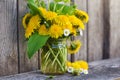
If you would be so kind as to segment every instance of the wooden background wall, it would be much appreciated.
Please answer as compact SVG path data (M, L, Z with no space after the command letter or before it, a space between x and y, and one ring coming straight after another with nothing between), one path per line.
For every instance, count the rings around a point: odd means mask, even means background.
M104 59L109 58L113 58L120 57L120 42L119 44L120 38L120 0L74 0L74 1L78 6L78 8L83 10L87 11L90 17L89 23L86 25L86 29L84 32L84 36L82 37L77 37L77 39L80 39L83 43L83 45L81 49L78 54L75 55L75 60L83 59L89 61L101 60ZM21 20L23 16L27 11L28 10L26 6L27 4L26 0L0 0L0 76L13 74L25 72L39 69L40 67L39 58L40 54L39 52L30 60L27 58L26 53L26 42L24 36L24 32L23 28L21 24Z

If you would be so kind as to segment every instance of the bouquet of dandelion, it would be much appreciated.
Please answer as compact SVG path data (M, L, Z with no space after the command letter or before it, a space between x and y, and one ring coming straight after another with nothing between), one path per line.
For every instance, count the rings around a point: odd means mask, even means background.
M88 21L88 17L87 13L81 10L78 10L75 5L70 5L70 0L52 0L54 1L47 0L47 2L43 0L28 0L28 4L29 10L31 12L26 13L26 14L23 18L23 24L25 31L25 37L26 37L28 41L27 45L27 49L28 57L30 58L40 49L42 50L41 57L41 71L46 74L62 74L66 72L68 69L68 72L73 73L83 73L81 72L87 73L88 68L88 64L84 61L79 61L72 63L67 61L67 53L73 54L78 52L81 46L81 42L79 40L75 41L71 41L69 46L67 46L66 41L66 40L70 40L70 37L73 36L79 36L80 32L81 31L85 29L84 23L87 23Z

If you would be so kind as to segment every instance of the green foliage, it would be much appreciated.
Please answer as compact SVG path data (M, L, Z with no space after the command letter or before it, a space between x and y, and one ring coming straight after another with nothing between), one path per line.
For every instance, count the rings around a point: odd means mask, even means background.
M66 14L70 15L74 14L75 8L77 7L73 6L69 6L64 4L55 3L51 2L50 5L50 10L53 11L57 12L59 14L66 15Z
M56 2L62 2L62 1L66 3L71 1L69 0L53 0Z
M53 0L56 2L60 2L64 0L62 0Z
M37 34L39 33L35 33L29 38L27 46L27 51L29 59L34 55L36 51L37 51L44 46L49 37L50 36L44 36Z
M46 5L44 1L42 0L35 0L35 4L39 7L47 8L46 7Z
M28 6L30 10L31 14L35 15L38 14L39 14L42 19L42 14L38 7L35 3L34 0L28 0Z
M41 1L40 3L40 7L41 6L44 8L46 8L46 5L44 1Z

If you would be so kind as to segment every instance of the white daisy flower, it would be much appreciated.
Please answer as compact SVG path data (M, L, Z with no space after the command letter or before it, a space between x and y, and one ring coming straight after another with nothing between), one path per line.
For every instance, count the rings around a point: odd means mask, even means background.
M74 71L73 67L68 67L67 71L69 72L67 73L72 73Z
M80 73L84 73L82 72L84 71L81 67L79 71Z
M69 36L70 32L70 30L68 29L64 29L64 36Z
M85 74L88 74L88 70L83 70L84 75Z
M83 36L83 32L80 28L79 32L80 30L80 35Z

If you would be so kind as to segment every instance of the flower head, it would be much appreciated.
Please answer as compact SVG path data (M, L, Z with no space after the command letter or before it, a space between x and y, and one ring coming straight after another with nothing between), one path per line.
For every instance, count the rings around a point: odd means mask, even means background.
M36 29L40 26L40 22L41 20L39 16L40 15L36 15L32 17L31 17L30 21L29 21L27 29L26 27L25 37L28 38L29 38L34 31L34 29Z
M41 7L39 7L39 9L41 12L43 16L44 16L44 15L47 11L45 8Z
M30 17L31 19L31 15L32 14L28 13L23 17L22 21L23 27L26 28L28 24Z
M61 27L61 26L54 24L50 27L49 31L49 35L53 38L57 38L62 36L63 35L63 31Z
M74 63L73 61L72 66L75 70L78 70L82 67L80 65L75 62Z
M78 40L71 42L71 44L68 48L68 53L73 54L77 53L79 50L81 46L81 42Z
M68 17L65 15L58 15L54 20L55 23L62 26L64 25L68 25L71 24Z
M71 67L72 63L68 61L67 62L67 67Z
M63 25L61 26L63 30L65 29L69 29L70 31L71 32L72 32L72 28L73 28L71 23L69 24Z
M74 68L72 67L68 67L67 69L68 73L73 73L74 72Z
M43 17L47 20L53 20L57 15L57 13L51 11L47 11L46 14L45 12Z
M39 30L39 34L42 35L48 35L48 30L44 24L40 26Z
M86 61L80 60L82 61L77 61L77 62L81 67L82 69L87 70L88 70L88 63Z
M88 74L88 63L86 61L80 60L81 61L77 61L70 63L72 62L67 61L67 69L69 73L74 73L72 74L79 75L81 73Z
M64 36L69 36L70 32L70 30L68 29L64 29Z
M73 26L79 29L83 29L83 31L85 27L82 21L75 16L73 15L68 17L70 18L69 19Z
M81 36L83 36L83 31L80 29L79 31Z
M75 37L77 35L76 28L72 28L71 34L72 33Z
M85 74L88 74L88 70L83 70L84 75Z
M76 17L77 17L83 21L85 23L87 23L89 19L89 17L87 13L81 10L76 9L75 12Z

